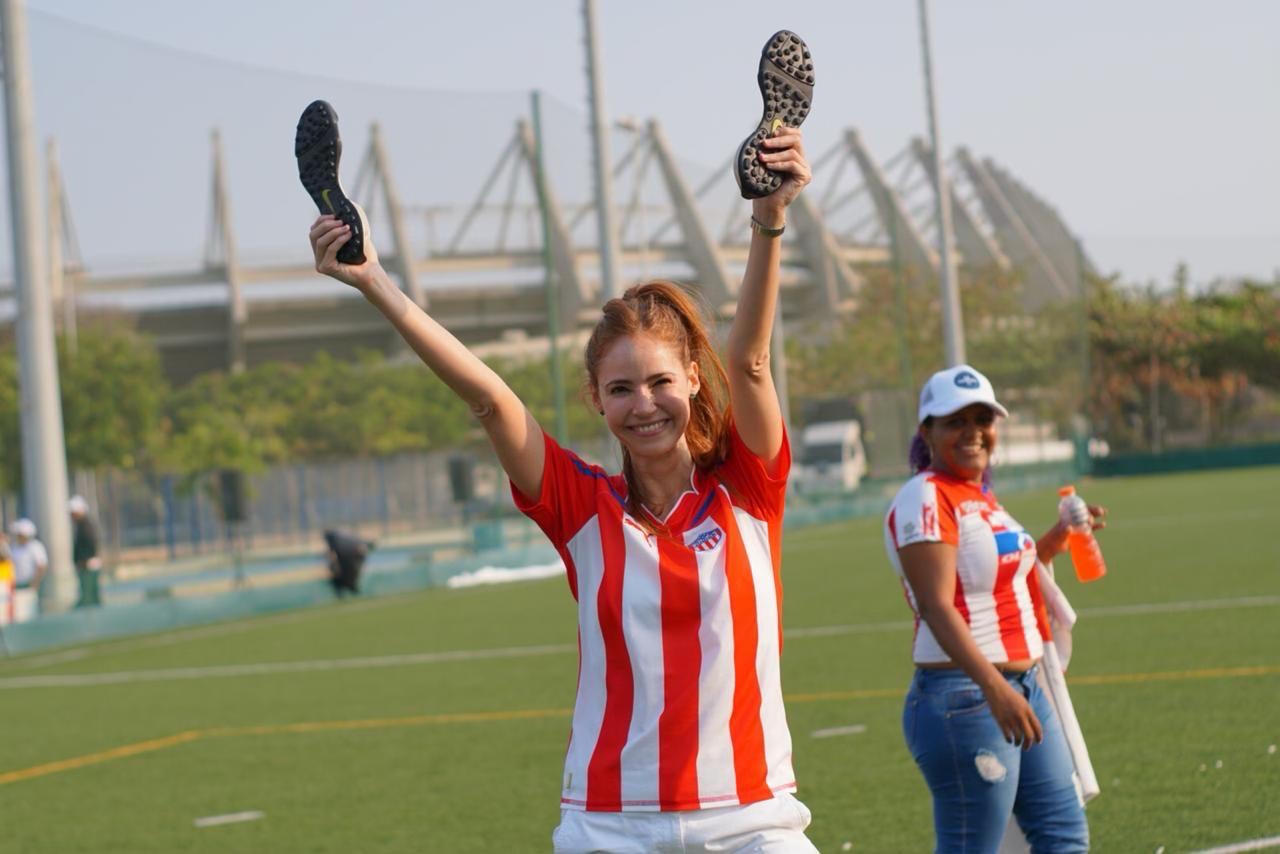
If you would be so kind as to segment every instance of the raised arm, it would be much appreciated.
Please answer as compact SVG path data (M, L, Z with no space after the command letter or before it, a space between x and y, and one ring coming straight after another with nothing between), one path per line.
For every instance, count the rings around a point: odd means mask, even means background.
M366 263L354 266L337 261L337 250L350 239L350 229L334 216L324 215L316 220L309 233L317 271L356 288L383 314L427 366L467 404L483 426L509 478L524 495L536 497L540 493L544 463L544 445L541 427L506 382L447 330L412 301L395 284L381 266L366 227L365 247Z
M747 263L727 344L725 361L734 418L740 436L751 451L772 465L781 449L783 426L780 406L770 370L770 345L778 295L781 248L780 236L768 237L753 226ZM774 136L764 140L760 159L772 169L787 176L779 189L770 196L753 200L753 219L768 230L784 226L786 208L810 180L810 168L804 154L801 131L781 126Z

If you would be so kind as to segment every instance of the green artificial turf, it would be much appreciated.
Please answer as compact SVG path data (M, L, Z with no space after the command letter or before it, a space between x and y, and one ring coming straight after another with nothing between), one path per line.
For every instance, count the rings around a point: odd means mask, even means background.
M547 851L558 814L558 788L576 672L574 607L563 579L404 595L0 661L0 817L6 850L29 852L251 852ZM1280 730L1280 508L1273 498L1280 471L1273 468L1084 482L1083 495L1110 508L1111 527L1100 536L1110 573L1097 584L1078 585L1063 558L1058 579L1080 612L1069 682L1103 792L1087 809L1096 851L1187 851L1280 833ZM784 551L786 645L783 673L801 797L813 810L812 840L825 851L923 851L932 843L929 795L902 743L898 717L910 670L910 617L883 552L878 519L789 532ZM11 680L26 677L367 658L368 666L221 676L198 670L117 684L18 687ZM1056 496L1044 491L1011 497L1008 508L1036 534L1054 519ZM485 657L409 662L376 658L484 649L508 651ZM258 821L197 829L194 819L249 810L265 813ZM15 780L4 776L63 760L68 765ZM862 731L815 739L814 731L856 725ZM139 752L90 761L100 753L131 745ZM1167 605L1144 613L1116 613L1129 605Z

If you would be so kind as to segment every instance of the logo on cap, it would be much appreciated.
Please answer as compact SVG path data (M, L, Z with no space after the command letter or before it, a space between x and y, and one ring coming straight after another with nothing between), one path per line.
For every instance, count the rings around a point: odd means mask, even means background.
M954 382L956 386L969 389L975 389L980 386L980 382L974 374L968 371L962 371L956 375Z

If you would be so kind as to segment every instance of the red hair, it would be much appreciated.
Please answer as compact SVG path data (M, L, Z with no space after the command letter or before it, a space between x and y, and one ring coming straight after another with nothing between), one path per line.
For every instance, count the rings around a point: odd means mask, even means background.
M588 390L598 391L598 366L609 348L620 338L648 334L675 348L684 364L696 363L701 385L698 393L690 402L690 418L684 433L695 466L702 471L722 463L727 454L728 395L726 374L712 343L703 314L694 300L683 288L673 282L658 280L632 286L621 297L609 300L603 307L602 314L586 345L584 356ZM628 488L627 508L638 521L647 526L647 514L641 513L643 498L628 451L623 444L623 474Z

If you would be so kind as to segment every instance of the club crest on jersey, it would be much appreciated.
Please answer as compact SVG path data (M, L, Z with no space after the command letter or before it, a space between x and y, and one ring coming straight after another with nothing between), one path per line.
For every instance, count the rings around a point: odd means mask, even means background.
M709 551L713 549L720 543L724 535L722 528L717 527L699 534L689 545L694 551Z

